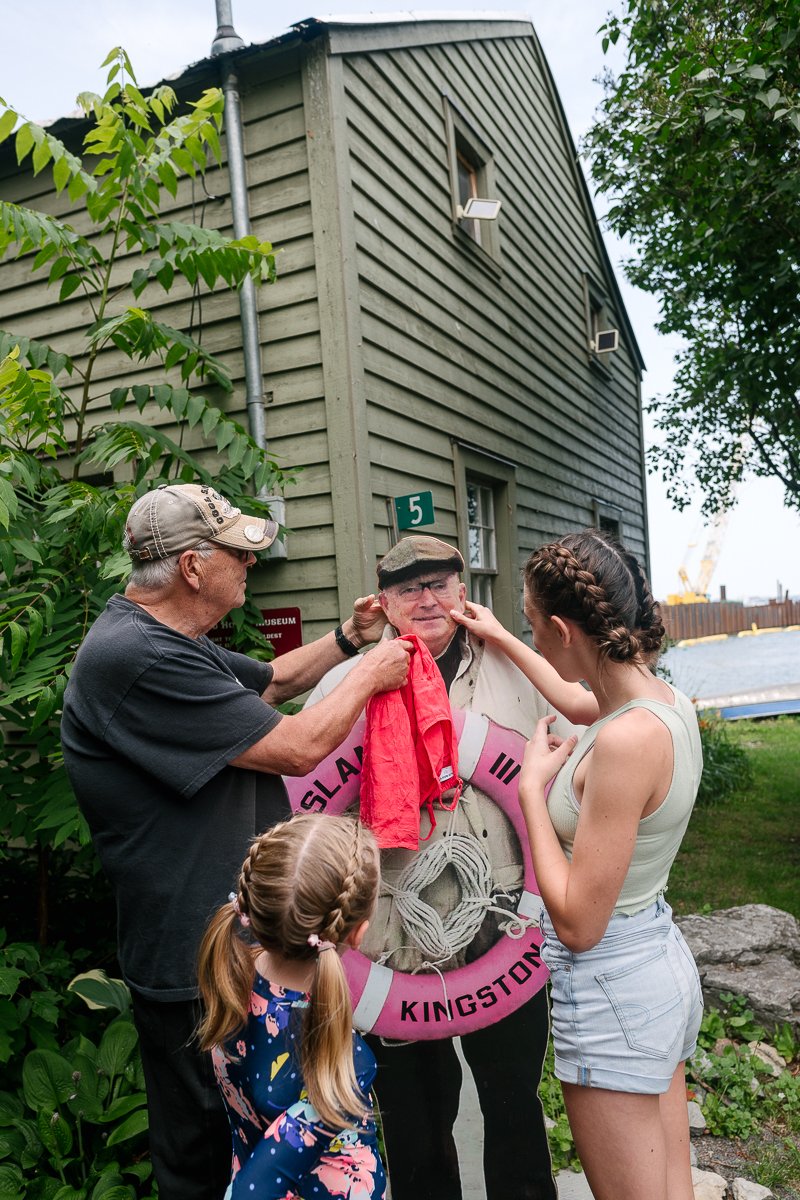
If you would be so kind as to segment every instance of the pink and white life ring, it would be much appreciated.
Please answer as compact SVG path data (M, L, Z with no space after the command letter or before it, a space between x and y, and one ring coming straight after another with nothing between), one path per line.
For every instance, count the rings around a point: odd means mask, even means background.
M403 973L375 963L359 952L348 949L342 957L352 994L355 1024L361 1030L400 1040L432 1040L469 1033L507 1017L541 989L549 974L540 956L542 937L537 923L543 907L536 884L524 820L517 801L518 779L526 738L476 713L453 709L460 777L488 795L506 815L519 840L523 865L523 888L516 913L536 923L527 927L521 939L503 935L481 958L445 973L446 991L437 973ZM363 717L357 722L348 738L308 776L284 778L292 810L340 814L358 800L364 729Z

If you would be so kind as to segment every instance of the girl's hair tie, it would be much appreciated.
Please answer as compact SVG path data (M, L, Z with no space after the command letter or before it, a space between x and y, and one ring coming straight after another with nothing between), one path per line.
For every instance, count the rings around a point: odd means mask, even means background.
M322 940L318 933L313 933L307 937L307 943L319 953L323 952L323 951L336 948L335 943Z
M230 892L228 898L243 927L248 927L250 924L250 917L243 912L241 908L238 896L235 892Z

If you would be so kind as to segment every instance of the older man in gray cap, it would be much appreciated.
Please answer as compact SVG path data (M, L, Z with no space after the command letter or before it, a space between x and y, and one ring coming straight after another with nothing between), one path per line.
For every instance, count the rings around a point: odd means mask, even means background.
M475 711L528 737L550 706L506 656L455 622L450 610L463 610L467 591L459 576L465 563L458 549L435 537L414 535L401 539L377 565L380 602L388 620L384 641L415 633L429 648L446 683L452 707ZM500 1021L461 1037L461 1048L475 1081L484 1123L484 1171L487 1200L555 1200L556 1192L538 1088L549 1034L547 999L543 988L521 1007ZM458 1114L462 1072L452 1039L398 1043L369 1039L380 1065L375 1086L381 1111L393 1200L460 1200L462 1192L453 1127ZM520 849L516 837L500 808L482 793L468 786L454 813L437 810L437 825L420 851L396 850L382 852L383 890L362 950L396 970L410 972L425 968L425 958L405 929L392 890L417 853L426 853L432 843L456 829L478 841L490 860L495 893L515 896L523 887ZM436 966L444 972L480 957L500 935L498 915L489 914L468 949ZM443 919L462 898L453 868L447 868L425 894ZM331 671L312 693L307 704L313 705L339 683L353 664L345 663ZM559 732L566 734L572 728L560 719Z
M283 716L273 706L312 687L329 669L380 636L385 620L372 595L355 601L353 614L334 631L267 664L218 646L206 635L230 610L244 604L247 571L278 533L274 522L242 513L210 486L187 484L160 487L140 498L130 510L124 540L133 564L125 594L113 596L80 647L65 695L62 732L65 765L104 868L117 894L119 961L132 995L134 1018L140 1037L150 1116L150 1146L161 1200L220 1200L230 1179L231 1135L209 1061L192 1046L198 1016L195 959L207 918L228 896L252 837L290 814L281 775L304 775L342 742L371 695L403 684L408 670L408 643L382 643L314 710Z

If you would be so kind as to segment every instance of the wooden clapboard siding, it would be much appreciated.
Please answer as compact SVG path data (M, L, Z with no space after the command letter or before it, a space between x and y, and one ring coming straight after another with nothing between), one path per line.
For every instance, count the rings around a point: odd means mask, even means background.
M431 279L429 293L419 303L419 307L409 307L403 329L397 332L395 340L402 342L405 353L415 352L415 359L425 366L432 382L441 379L444 365L449 363L460 367L471 391L463 396L462 413L467 414L474 408L478 420L485 416L485 404L491 404L491 394L504 397L505 403L496 405L496 416L500 422L518 422L547 384L545 368L537 363L528 377L524 373L524 363L516 368L511 354L505 355L501 330L491 329L492 340L466 346L455 330L443 333L444 322L451 326L456 323L463 328L464 315L459 312L459 305L454 301L455 315L431 302L437 283ZM394 327L395 305L405 296L406 284L398 279L393 297L378 288L374 297L366 287L363 292L371 304L374 323L365 325L368 337L374 326L376 358L392 348L385 343ZM596 406L579 392L563 391L562 403L569 402L576 434L594 430ZM636 428L635 414L631 414L612 399L609 408L616 420L625 424L632 435ZM493 361L499 352L504 357L499 365ZM365 281L369 274L368 266L364 272ZM434 322L438 316L442 324Z
M339 33L338 52L344 57L348 125L373 485L379 499L435 481L436 532L455 533L452 452L437 460L433 443L451 434L517 464L521 554L537 539L591 520L594 497L621 507L627 535L643 542L643 488L638 383L640 365L634 348L625 345L625 326L617 319L623 343L608 371L591 365L587 351L583 275L586 270L608 296L607 311L613 318L616 296L607 279L608 264L598 249L595 221L575 169L574 152L536 43L532 36L467 40L347 53L347 37ZM442 93L446 93L461 115L493 151L496 193L502 200L499 266L454 235ZM376 538L386 530L381 502L375 506Z
M294 51L266 62L261 58L243 66L240 74L251 226L255 235L272 242L276 250L277 282L259 292L260 326L264 380L266 430L270 452L284 469L300 468L295 482L286 493L286 513L290 558L267 563L254 572L250 590L264 607L301 607L306 640L331 627L327 613L339 611L330 601L336 587L336 565L332 543L331 482L323 382L313 217L309 181L305 106L298 53ZM265 137L265 126L277 122L280 133L271 140Z
M300 58L296 49L270 60L256 59L240 71L251 225L254 233L276 246L277 283L259 291L259 298L267 439L271 453L284 469L299 468L296 481L286 492L286 519L289 532L289 558L267 563L253 574L252 591L264 607L301 607L305 640L327 631L338 617L336 560L333 547L330 466L322 364L314 221L309 180L307 122ZM281 133L270 142L264 135L265 125L277 121Z

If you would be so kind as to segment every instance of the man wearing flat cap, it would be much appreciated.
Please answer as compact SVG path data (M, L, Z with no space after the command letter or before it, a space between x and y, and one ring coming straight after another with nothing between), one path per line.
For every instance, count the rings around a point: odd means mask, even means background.
M550 706L508 657L455 622L450 610L465 608L466 587L459 577L465 563L458 549L435 537L415 535L402 538L377 564L379 599L388 621L383 641L415 633L428 647L444 679L452 707L475 711L528 737ZM556 1191L538 1088L549 1034L547 999L543 988L514 1013L493 1024L461 1037L461 1049L474 1078L484 1122L484 1172L487 1200L556 1200ZM369 1037L379 1063L376 1092L381 1113L393 1200L461 1200L461 1183L453 1127L458 1113L462 1071L452 1038L393 1044ZM437 825L419 850L382 851L382 892L361 951L402 973L426 969L425 958L405 929L393 892L404 870L440 838L453 831L474 838L486 852L491 864L494 892L513 910L524 881L518 840L504 814L488 796L468 785L453 812L436 810ZM436 966L445 973L483 955L498 938L503 918L490 912L467 950ZM449 866L424 893L443 920L461 900L461 890L453 868ZM306 704L315 705L342 679L352 664L334 668L313 691ZM572 728L559 718L559 733L565 736ZM413 1138L409 1144L409 1120L413 1120Z
M195 960L207 919L229 896L252 838L269 826L291 815L281 775L305 775L343 741L371 695L401 686L408 671L408 643L382 643L315 709L284 716L273 705L307 691L331 668L381 636L384 617L373 596L356 600L353 613L336 631L265 664L217 645L206 635L230 610L244 603L247 571L279 531L272 521L242 513L209 485L181 484L157 488L138 499L128 513L124 543L133 563L125 594L112 597L81 645L65 694L62 733L65 765L100 859L117 895L119 965L131 990L134 1019L140 1036L150 1119L150 1147L161 1200L221 1200L230 1179L231 1135L208 1056L194 1049L193 1036L198 1019Z

